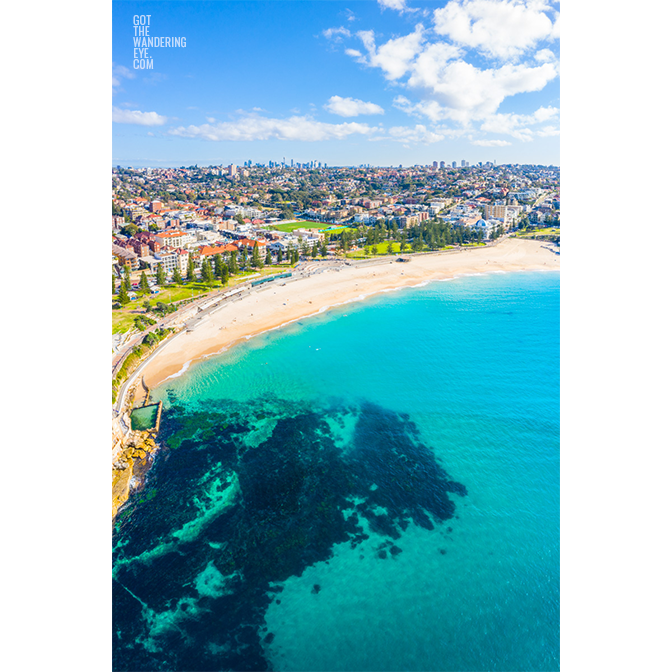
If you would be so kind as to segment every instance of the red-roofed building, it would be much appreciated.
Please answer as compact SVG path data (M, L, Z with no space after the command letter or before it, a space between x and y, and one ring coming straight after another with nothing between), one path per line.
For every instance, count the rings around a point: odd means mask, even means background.
M242 247L246 247L250 249L254 249L256 243L260 248L265 247L267 241L259 240L254 240L247 238L243 238L236 241L239 248Z
M161 241L166 246L176 248L183 247L186 243L188 234L180 230L167 230L156 234L155 239Z
M238 252L238 247L234 244L229 243L229 244L213 246L206 245L199 248L199 256L202 258L213 257L219 254L234 252Z

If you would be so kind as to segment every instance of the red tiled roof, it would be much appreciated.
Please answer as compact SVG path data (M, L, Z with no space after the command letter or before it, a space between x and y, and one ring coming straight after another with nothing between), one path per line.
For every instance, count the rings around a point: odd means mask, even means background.
M173 238L182 236L187 235L183 232L178 230L170 230L156 234L156 237L161 238Z
M210 246L206 245L198 249L201 256L212 256L226 252L237 252L238 248L232 244L225 244L227 245L214 246Z
M238 245L243 245L245 246L254 247L255 243L259 245L260 246L266 245L266 241L262 241L252 240L247 238L243 238L243 239L238 240Z

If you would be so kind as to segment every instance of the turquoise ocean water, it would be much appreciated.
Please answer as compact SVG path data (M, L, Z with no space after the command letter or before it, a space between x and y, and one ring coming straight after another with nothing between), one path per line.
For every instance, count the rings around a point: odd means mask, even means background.
M114 533L114 670L559 670L559 272L521 272L464 277L386 293L341 306L252 339L223 354L199 363L152 393L164 402L160 450L142 485L121 512Z

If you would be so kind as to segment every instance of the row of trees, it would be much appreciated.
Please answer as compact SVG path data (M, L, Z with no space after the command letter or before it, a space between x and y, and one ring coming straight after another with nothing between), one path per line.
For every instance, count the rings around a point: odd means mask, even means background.
M407 229L398 229L396 222L379 220L376 224L368 227L361 226L357 232L346 229L340 236L340 248L344 251L348 251L354 242L361 241L369 253L376 254L378 245L382 242L388 241L388 253L391 253L393 243L398 242L402 253L407 247L414 251L420 251L426 247L433 251L451 245L458 245L483 242L485 234L482 229L473 229L434 218ZM501 224L491 234L492 241L504 234L504 230Z
M173 285L195 282L199 279L210 286L219 281L223 285L227 285L230 277L244 271L262 268L273 263L273 257L270 248L263 259L258 245L255 245L250 256L244 246L239 253L217 254L212 259L204 258L199 269L198 277L193 255L189 254L186 273L184 278L177 267L173 269L171 280ZM323 257L327 256L326 242L323 242L320 249L315 243L310 250L304 243L299 249L291 247L283 254L281 249L277 252L276 263L281 265L285 260L292 265L297 264L301 256L316 258L320 253ZM132 287L128 265L124 267L123 276L117 289L117 279L112 275L112 293L118 292L118 300L121 305L129 304ZM144 269L140 277L138 293L146 296L150 293L150 278ZM154 279L157 285L163 287L169 283L163 265L159 264Z

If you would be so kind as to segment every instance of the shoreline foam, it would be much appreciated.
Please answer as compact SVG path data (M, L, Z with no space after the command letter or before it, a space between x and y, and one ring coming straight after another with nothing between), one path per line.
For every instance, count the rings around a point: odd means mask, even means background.
M160 353L143 367L145 380L151 389L168 380L179 377L201 359L223 353L236 343L324 312L334 307L366 299L380 293L394 291L407 287L421 287L435 281L495 273L536 270L557 271L560 267L560 257L544 247L541 241L507 238L496 245L450 252L443 254L413 256L411 263L397 264L392 257L389 263L346 267L339 270L328 270L281 285L270 284L234 303L220 307L215 313L209 314L197 328L189 332L181 332L167 343Z

